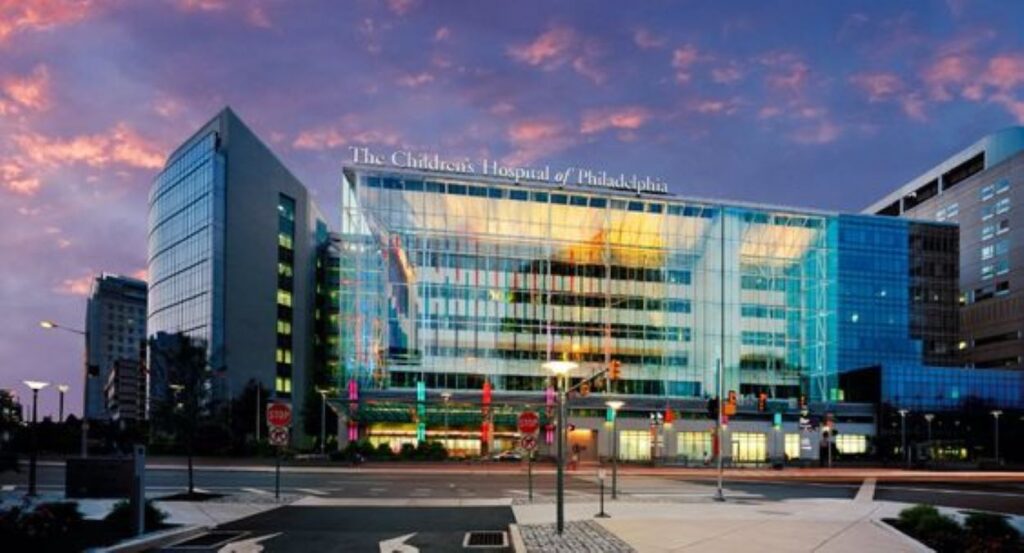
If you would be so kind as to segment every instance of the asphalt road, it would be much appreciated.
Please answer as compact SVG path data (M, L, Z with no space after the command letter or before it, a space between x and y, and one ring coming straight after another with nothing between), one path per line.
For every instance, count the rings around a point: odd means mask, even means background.
M308 472L286 472L282 474L282 493L345 498L407 498L464 499L525 498L527 494L527 478L524 472L509 471L469 473L440 470L409 472L370 469L342 472L318 472L314 469ZM1024 480L1007 482L963 481L939 481L929 482L895 478L878 481L874 499L1002 512L1024 515ZM745 499L772 501L806 498L853 499L861 485L859 481L801 481L785 480L766 475L759 479L725 479L726 492ZM667 475L662 476L619 474L619 491L638 498L670 498L682 496L710 496L714 491L714 479ZM213 493L273 493L274 472L265 470L214 470L197 468L195 472L196 487ZM164 495L180 491L188 484L184 469L150 469L146 475L148 492L151 496ZM567 479L567 496L588 496L595 499L599 485L592 470L571 473ZM41 466L39 470L39 489L43 492L63 491L63 467ZM538 500L554 496L554 477L549 471L534 475L534 493ZM17 474L8 471L0 475L0 487L9 492L26 489L27 470Z
M465 552L462 545L466 533L472 531L492 531L507 532L509 524L515 521L510 507L423 508L419 507L303 507L287 506L221 526L219 530L248 532L248 539L268 537L258 543L269 553L381 552L381 541L400 539L402 543L414 546L423 552ZM510 551L510 548L487 548L489 552Z

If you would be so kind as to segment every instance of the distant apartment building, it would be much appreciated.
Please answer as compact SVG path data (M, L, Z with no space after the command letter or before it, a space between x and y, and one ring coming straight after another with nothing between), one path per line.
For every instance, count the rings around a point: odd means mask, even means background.
M138 363L144 350L146 331L147 284L138 279L105 273L97 277L93 283L86 310L86 357L89 365L96 367L98 373L91 376L87 375L84 390L84 416L90 419L109 420L105 390L117 363Z
M114 364L105 386L104 391L107 412L111 420L115 421L136 422L147 419L147 405L146 401L147 377L144 363L140 360L118 359Z
M957 346L960 362L970 368L1020 368L1024 362L1024 223L1019 214L1024 202L1024 127L1013 127L989 135L944 161L867 208L867 213L959 224L960 257L959 270L960 337Z
M171 153L162 171L156 176L149 195L148 250L149 291L148 336L165 340L179 332L205 345L210 369L214 374L212 397L221 401L237 397L250 380L258 381L279 399L291 402L298 415L312 387L311 368L317 355L314 345L317 263L327 232L323 220L302 184L231 110L226 107ZM151 392L155 398L165 396L167 383L154 364Z

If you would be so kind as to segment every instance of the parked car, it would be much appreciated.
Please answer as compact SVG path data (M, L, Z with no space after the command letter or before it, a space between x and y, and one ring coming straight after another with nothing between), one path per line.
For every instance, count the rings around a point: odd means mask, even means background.
M492 461L505 462L519 462L523 460L523 455L516 451L512 450L507 450L496 454L491 457Z

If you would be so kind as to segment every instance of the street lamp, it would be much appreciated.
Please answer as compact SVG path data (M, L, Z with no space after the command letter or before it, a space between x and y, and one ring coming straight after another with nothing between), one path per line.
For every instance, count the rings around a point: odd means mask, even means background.
M999 417L1004 413L1000 410L994 410L990 412L994 419L994 433L995 451L995 455L996 463L999 464L1000 462L999 449Z
M40 390L48 386L49 383L40 381L24 380L24 384L32 390L33 397L32 408L32 427L31 440L32 444L31 451L29 479L29 487L28 496L36 496L37 454L38 456L37 404L38 394Z
M59 417L58 422L64 423L64 399L65 393L69 390L69 386L65 384L62 384L57 386L59 393Z
M906 416L910 411L906 409L899 409L898 412L901 417L901 450L905 457L908 470L910 466L910 458L909 451L907 451L906 436Z
M449 432L449 422L448 415L449 403L451 399L452 395L450 392L443 392L441 395L444 405L444 423L445 439L449 438L448 434Z
M612 409L613 414L612 423L612 435L611 433L612 442L612 500L617 499L617 472L618 450L617 420L618 416L618 412L625 403L620 400L612 400L605 402L607 406Z
M543 364L543 368L553 373L556 377L558 384L558 411L557 424L558 436L556 482L556 525L558 534L562 535L564 528L564 461L566 409L566 396L568 373L579 366L575 363L570 361L549 361Z
M321 407L321 419L320 423L321 429L320 443L321 455L325 454L325 438L326 416L326 399L327 395L331 390L328 388L324 389L318 388L316 390L321 396L322 402Z
M85 331L60 325L50 320L42 320L39 324L41 328L49 330L61 330L82 336L85 342L85 348L83 351L83 409L81 423L81 432L82 436L81 445L81 454L82 458L88 458L88 439L89 421L85 412L88 401L88 393L89 365L87 356L88 346L88 333ZM63 389L61 392L61 398L63 401ZM61 418L63 421L63 413L61 413Z

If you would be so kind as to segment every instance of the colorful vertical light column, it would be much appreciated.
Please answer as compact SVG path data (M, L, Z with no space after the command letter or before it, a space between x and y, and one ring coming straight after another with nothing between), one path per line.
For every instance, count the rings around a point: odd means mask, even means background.
M358 407L358 382L353 378L348 381L349 420L347 424L348 438L349 441L358 441L358 424L355 419Z
M490 420L492 396L492 387L488 379L483 385L481 402L482 406L481 439L481 451L488 451L491 437L491 424Z
M547 420L551 421L554 415L555 397L555 389L549 386L545 392L545 411ZM553 443L554 437L554 425L549 421L545 426L545 434L544 436L545 444L549 445Z

